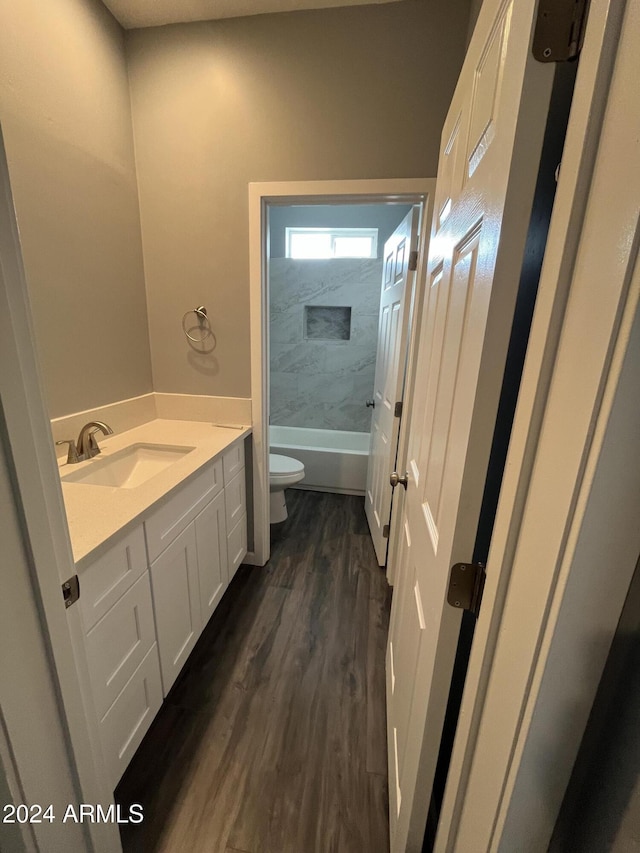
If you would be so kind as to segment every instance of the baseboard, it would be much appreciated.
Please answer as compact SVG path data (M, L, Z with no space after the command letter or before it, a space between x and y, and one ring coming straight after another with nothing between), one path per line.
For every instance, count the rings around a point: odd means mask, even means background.
M338 494L365 497L365 490L360 490L344 489L337 487L329 487L300 484L289 488L300 490Z

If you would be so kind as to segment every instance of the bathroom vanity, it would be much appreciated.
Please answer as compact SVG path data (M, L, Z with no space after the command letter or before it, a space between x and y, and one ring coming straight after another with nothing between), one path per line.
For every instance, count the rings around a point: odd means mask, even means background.
M78 602L84 634L83 648L77 650L86 660L103 757L112 786L115 787L247 552L246 472L244 442L250 428L217 427L206 423L157 420L101 442L102 452L96 459L77 465L61 464L60 471L80 589ZM120 485L107 484L115 479Z

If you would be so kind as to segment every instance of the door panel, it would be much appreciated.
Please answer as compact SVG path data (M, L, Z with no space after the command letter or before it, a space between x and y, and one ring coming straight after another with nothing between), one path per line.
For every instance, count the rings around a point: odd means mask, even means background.
M462 351L464 345L469 346L471 323L478 323L477 306L473 299L473 284L476 252L478 243L479 232L457 255L453 262L453 271L447 279L441 278L438 305L444 309L436 320L436 325L442 324L441 347L436 359L426 365L427 383L427 416L430 426L424 454L416 465L423 469L423 508L429 527L434 556L437 552L441 516L443 481L451 445L453 430L453 404L458 382L473 382L473 376L467 377L462 368ZM435 352L431 348L430 357Z
M420 849L436 764L460 624L460 613L445 602L450 566L457 561L471 561L504 368L552 84L553 70L534 61L529 49L536 0L486 0L443 128L425 298L419 323L420 337L413 375L407 457L403 466L410 477L402 510L403 541L398 553L387 662L390 792L394 804L390 811L391 853Z
M512 2L503 2L476 66L471 94L470 121L467 148L467 168L462 175L463 183L475 173L495 137L498 112L500 103L500 91L504 69L505 49L511 15Z
M414 207L385 244L378 333L378 342L374 390L374 406L372 417L370 451L365 498L365 508L379 565L383 566L386 562L387 540L383 535L383 527L389 523L391 507L391 491L389 477L394 468L398 436L398 419L394 417L395 403L402 399L408 335L409 314L408 305L411 293L409 262L410 253L416 250L419 214Z

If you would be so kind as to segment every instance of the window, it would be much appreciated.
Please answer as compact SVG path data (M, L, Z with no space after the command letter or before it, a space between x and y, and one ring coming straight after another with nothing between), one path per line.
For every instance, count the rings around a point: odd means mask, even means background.
M285 231L286 241L286 257L294 259L368 258L377 258L377 250L378 228L332 228L310 227L287 227Z

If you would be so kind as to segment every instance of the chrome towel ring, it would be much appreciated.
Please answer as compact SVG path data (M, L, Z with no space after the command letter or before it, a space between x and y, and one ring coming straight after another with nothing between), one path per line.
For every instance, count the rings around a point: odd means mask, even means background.
M207 310L205 306L199 306L184 313L182 320L182 327L185 334L188 339L196 343L202 343L213 334L207 314ZM190 334L186 325L187 317L192 313L196 315L198 326L202 332L201 337L195 337ZM196 328L192 326L188 329Z

